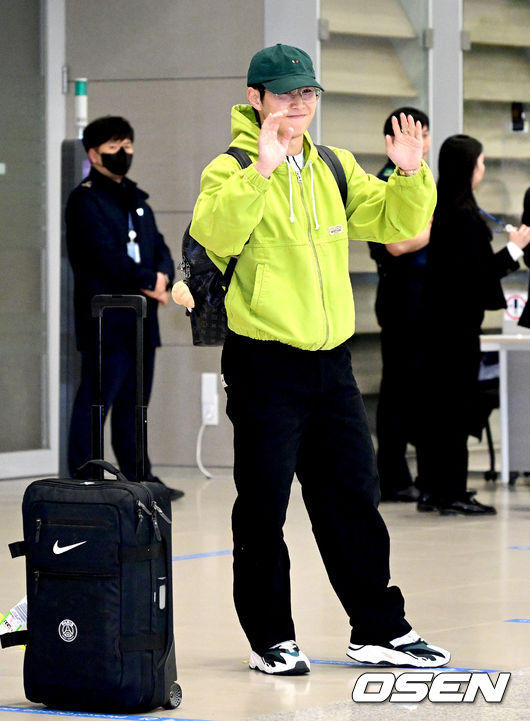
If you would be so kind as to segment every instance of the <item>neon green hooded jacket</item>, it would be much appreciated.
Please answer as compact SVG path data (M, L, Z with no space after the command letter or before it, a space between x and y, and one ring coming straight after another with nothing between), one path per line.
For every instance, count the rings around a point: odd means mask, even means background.
M212 260L224 271L231 255L240 256L225 299L229 328L238 334L261 340L276 340L305 350L332 349L352 336L355 328L354 302L349 273L348 239L386 243L415 237L428 226L436 201L436 187L431 173L425 162L417 174L411 177L392 175L387 183L365 173L349 151L333 148L344 168L348 185L347 205L345 209L334 177L306 133L304 137L304 165L299 179L287 162L282 163L267 180L252 166L242 170L236 159L226 154L219 155L204 170L201 177L201 191L195 206L190 233L207 251ZM232 110L232 145L244 149L254 162L257 158L257 141L260 130L251 105L236 105Z

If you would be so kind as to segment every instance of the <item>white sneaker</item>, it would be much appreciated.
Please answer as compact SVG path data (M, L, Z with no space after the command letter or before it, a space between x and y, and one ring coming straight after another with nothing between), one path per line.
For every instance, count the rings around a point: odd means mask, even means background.
M302 653L294 640L289 640L273 646L262 656L251 650L249 662L249 667L268 674L285 675L301 675L310 672L310 663L308 658Z
M412 630L403 636L395 639L384 645L357 645L350 643L346 652L347 656L358 662L365 664L377 664L383 666L409 666L421 668L434 668L446 665L450 660L450 653L444 649L433 645L420 638L418 634Z

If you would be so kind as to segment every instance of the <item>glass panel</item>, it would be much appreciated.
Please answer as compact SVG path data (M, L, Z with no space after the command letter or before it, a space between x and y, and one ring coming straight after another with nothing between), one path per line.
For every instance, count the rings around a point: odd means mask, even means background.
M0 286L0 429L0 452L40 449L47 445L46 417L46 310L44 301L45 213L44 201L45 181L45 123L44 80L41 69L40 3L30 0L0 0L0 43L3 61L0 67L0 139L0 215L2 222L0 237L0 260L3 280Z

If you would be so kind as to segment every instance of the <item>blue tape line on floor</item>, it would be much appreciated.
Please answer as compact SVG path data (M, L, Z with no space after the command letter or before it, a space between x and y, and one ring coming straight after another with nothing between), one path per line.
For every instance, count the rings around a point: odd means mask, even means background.
M506 622L515 623L530 623L530 619L508 619L504 621Z
M233 550L223 550L221 551L209 552L193 554L178 556L173 556L171 561L178 561L218 556L231 555Z
M39 714L61 716L109 719L116 719L122 721L132 720L137 721L152 721L156 718L156 721L209 721L206 719L196 719L177 717L174 716L170 717L135 715L94 713L73 712L61 710L46 709L29 707L27 708L15 706L0 706L0 711L11 712Z
M530 550L530 546L510 546L512 547L508 547L508 550Z
M321 665L330 665L358 667L368 668L376 670L385 670L395 668L399 670L398 667L380 666L369 664L364 664L352 661L340 661L328 660L310 659L310 664ZM444 666L434 669L428 669L437 672L447 671L456 672L470 672L493 673L497 673L498 669L465 668ZM414 667L407 667L406 670L414 670ZM425 669L417 669L420 670L427 670Z

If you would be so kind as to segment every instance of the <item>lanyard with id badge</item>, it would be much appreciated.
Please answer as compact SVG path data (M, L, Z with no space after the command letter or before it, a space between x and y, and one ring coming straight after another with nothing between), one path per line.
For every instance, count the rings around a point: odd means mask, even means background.
M128 216L128 234L129 240L127 243L127 254L134 262L138 264L141 260L139 244L136 242L137 234L135 230L133 225L131 213L129 211ZM143 209L140 208L136 211L139 215L143 214Z

